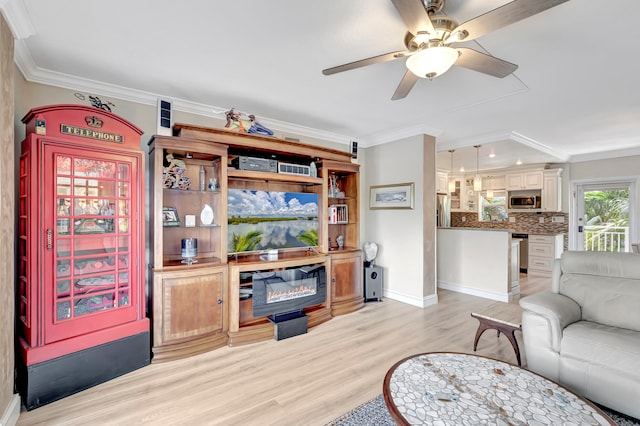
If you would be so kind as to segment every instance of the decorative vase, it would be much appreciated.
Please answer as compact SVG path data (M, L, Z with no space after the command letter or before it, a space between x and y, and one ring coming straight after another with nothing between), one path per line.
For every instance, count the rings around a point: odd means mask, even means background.
M214 217L214 213L212 208L207 204L206 203L204 207L202 210L200 215L201 223L204 225L210 225L213 223Z

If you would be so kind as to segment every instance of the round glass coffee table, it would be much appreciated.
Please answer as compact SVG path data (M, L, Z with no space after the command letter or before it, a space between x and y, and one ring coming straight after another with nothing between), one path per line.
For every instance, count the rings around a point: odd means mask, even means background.
M617 424L593 404L558 384L532 372L504 362L476 355L457 353L426 353L411 356L396 363L387 373L384 380L383 391L385 402L394 420L400 425L558 425L615 425Z

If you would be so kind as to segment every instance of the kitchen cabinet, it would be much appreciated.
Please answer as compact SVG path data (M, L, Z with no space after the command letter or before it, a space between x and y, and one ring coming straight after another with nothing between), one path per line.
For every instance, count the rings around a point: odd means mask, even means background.
M441 172L437 172L436 177L436 193L442 194L447 193L448 189L448 180L447 173Z
M543 211L553 212L562 211L561 194L561 184L562 182L561 177L562 169L551 169L544 171L544 177L543 188L541 194L542 198L541 203L541 207Z
M464 180L464 188L462 196L462 201L465 211L469 211L473 212L477 211L478 199L478 192L474 191L473 184L473 177L469 177Z
M551 235L529 234L529 239L528 251L529 253L527 274L532 275L551 277L554 259L559 258L564 249L564 234Z
M450 207L451 211L466 211L464 200L466 195L465 190L465 180L464 175L452 175L448 178L453 179L455 188L454 192L449 193L448 188L446 192L450 195Z
M22 144L19 173L18 263L17 318L18 341L17 382L25 407L30 410L149 364L149 322L145 313L144 240L144 162L140 144L141 129L113 114L93 107L78 105L53 105L32 109L23 120L26 125L26 137Z
M541 169L537 171L532 171L517 173L512 173L506 174L506 190L523 190L542 189L543 185L543 173Z
M506 186L506 175L500 175L498 176L488 176L483 179L483 190L491 189L492 190L505 190Z

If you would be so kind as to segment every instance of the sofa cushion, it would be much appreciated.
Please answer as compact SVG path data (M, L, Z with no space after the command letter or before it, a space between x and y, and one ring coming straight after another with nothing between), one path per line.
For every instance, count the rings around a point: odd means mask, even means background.
M582 320L589 321L636 331L640 331L640 269L640 255L628 253L577 252L564 252L561 263L562 273L560 279L558 293L562 294L573 299L582 307Z
M564 329L561 347L561 356L572 359L587 360L590 365L603 365L610 369L619 371L625 375L640 375L638 368L640 364L640 332L584 321L578 321Z

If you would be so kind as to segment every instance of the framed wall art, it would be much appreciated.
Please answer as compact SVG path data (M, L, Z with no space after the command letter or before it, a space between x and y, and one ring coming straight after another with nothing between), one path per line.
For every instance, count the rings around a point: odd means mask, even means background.
M406 183L372 186L370 188L370 209L414 209L414 182Z

